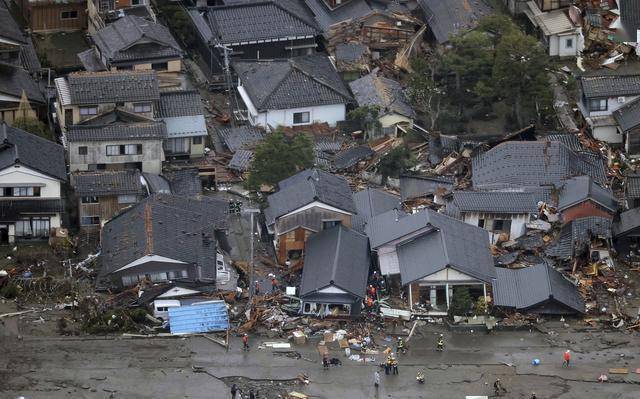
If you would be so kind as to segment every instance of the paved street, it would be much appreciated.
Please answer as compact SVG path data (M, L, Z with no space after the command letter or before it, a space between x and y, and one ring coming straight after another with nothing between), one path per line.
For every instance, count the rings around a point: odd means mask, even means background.
M293 347L303 358L297 359L273 354L284 350L258 349L256 345L264 340L252 337L252 351L242 353L240 339L234 338L230 352L205 338L125 339L90 339L26 337L20 342L14 337L2 337L0 341L0 349L4 355L0 358L0 398L14 398L20 395L35 398L228 398L228 387L225 383L236 377L245 377L258 384L271 380L293 380L300 372L309 375L310 385L281 386L282 389L296 390L320 398L376 398L372 375L378 363L364 364L348 360L333 343L330 356L342 359L343 366L322 370L314 344ZM589 333L562 333L552 336L534 332L502 332L491 335L480 333L446 334L447 347L444 353L434 351L436 329L423 332L410 342L409 354L400 356L400 375L382 376L379 398L462 398L466 395L490 395L493 381L500 377L508 390L507 398L527 398L533 390L541 398L638 398L640 394L640 376L633 371L640 366L638 354L638 338L620 334L611 334ZM610 368L628 368L632 373L625 375L609 375L609 382L602 384L596 382L598 375ZM568 370L561 367L562 353L566 346L574 351L574 367ZM416 383L415 374L420 368L426 371L427 381L423 386ZM535 356L541 360L541 366L533 367L531 361ZM204 368L204 372L194 373L193 366Z

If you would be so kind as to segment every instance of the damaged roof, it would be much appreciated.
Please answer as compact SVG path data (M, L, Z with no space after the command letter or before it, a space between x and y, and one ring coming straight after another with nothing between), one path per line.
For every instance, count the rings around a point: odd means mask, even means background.
M320 33L314 21L303 17L298 13L294 12L284 1L254 1L252 2L240 2L233 4L206 8L202 15L211 33L211 42L227 45L238 45L267 40L296 38L305 37L312 38Z
M559 141L514 141L502 143L489 150L474 157L472 161L473 174L472 179L473 185L477 187L505 184L525 186L552 185L558 185L563 181L572 177L582 175L590 176L595 181L603 184L606 180L603 161L587 154L575 153Z
M165 194L157 194L146 199L107 222L103 227L101 243L102 275L115 272L148 255L156 255L176 261L201 266L206 278L215 278L215 268L211 267L216 261L216 244L214 236L214 230L227 228L228 204L224 201L213 199L208 197L188 198ZM203 220L212 221L203 224Z
M107 141L121 141L144 140L158 140L167 138L167 129L165 123L161 122L142 122L138 123L123 124L117 123L105 125L72 125L67 128L66 137L69 142Z
M493 13L493 10L489 4L482 0L451 0L447 1L437 0L418 0L418 4L424 13L425 20L437 42L441 44L449 41L452 36L462 31L467 30L474 29L477 25L480 19Z
M403 87L396 81L384 77L378 76L378 71L374 71L369 74L349 83L352 92L359 106L374 106L378 107L380 116L387 115L393 113L401 115L411 119L415 118L415 112L409 103L405 95Z
M242 172L249 170L254 156L254 152L247 150L237 150L234 154L228 165L229 168L237 171Z
M358 162L369 159L375 155L375 151L374 151L367 145L361 145L359 146L351 147L340 152L336 156L334 162L335 169L339 171L342 170L348 169L358 164Z
M569 259L589 244L592 236L610 239L612 222L610 218L594 216L590 216L572 220L563 226L558 237L554 243L547 248L546 253L549 256L565 259Z
M458 209L462 212L479 212L502 213L509 213L518 214L522 213L535 214L538 210L536 196L531 192L497 191L455 191L453 194L453 202Z
M613 112L613 116L616 121L623 132L627 132L639 126L640 124L640 98L637 98L620 108Z
M263 129L251 126L245 125L244 126L230 127L219 127L217 130L218 134L230 152L235 153L236 151L254 146L265 139L265 135Z
M556 302L571 310L570 312L585 313L585 306L576 286L562 276L564 275L544 263L520 269L496 268L496 278L493 282L494 306L512 308L518 311L537 310L541 313L547 313L554 314L560 311L548 302Z
M315 17L315 19L325 33L329 31L331 25L348 20L359 18L368 14L373 10L365 0L352 0L344 1L340 6L330 9L327 5L324 0L305 0L305 3L312 12Z
M161 60L181 57L182 53L180 47L171 34L168 28L162 25L137 16L127 15L97 31L92 37L101 54L111 62L133 62L141 60L157 59Z
M128 195L140 195L145 193L141 173L137 170L122 170L120 171L102 171L76 172L72 174L72 185L75 191L78 196L94 196L98 197L105 196Z
M67 180L66 164L65 157L64 148L59 144L23 130L11 127L4 122L0 122L0 170L17 165L23 165L36 171L63 181Z
M273 224L277 218L316 201L329 205L351 214L356 212L351 190L346 178L328 173L318 169L307 169L278 183L279 191L268 196L267 200L268 206L265 211L267 225Z
M160 99L158 80L155 71L107 71L103 72L77 72L55 79L55 83L58 95L63 105L100 104L122 102L153 101Z
M579 81L582 92L586 98L598 98L636 95L640 94L640 74L631 74L625 75L619 74L617 75L580 76Z
M318 54L294 58L263 61L238 61L233 64L244 89L247 93L255 107L260 111L275 109L287 109L314 106L352 103L353 99L344 83L328 57Z
M614 222L612 228L612 233L614 237L624 236L636 229L640 226L640 207L636 208L633 208L621 213L618 218Z
M439 188L444 188L448 191L453 190L454 179L453 177L445 176L407 175L400 175L400 193L403 201L417 198L429 195L433 195Z
M402 205L399 197L388 192L379 189L367 187L367 188L358 192L353 194L353 198L357 213L352 218L352 228L360 232L365 232L365 227L371 218L380 214L396 209L402 209Z
M300 287L300 297L304 299L308 295L316 294L320 289L332 286L337 287L358 298L364 298L371 260L367 237L341 225L324 230L309 237L305 245L304 265Z
M337 61L341 61L350 63L354 63L362 61L364 56L369 52L368 47L361 43L357 43L351 42L349 43L340 43L336 45L335 50L335 56Z
M29 101L44 104L45 100L43 95L37 83L27 71L21 67L0 62L0 92L17 98L21 98L23 90Z
M604 188L595 182L588 176L579 176L570 179L564 182L560 190L559 196L558 209L561 211L583 202L587 200L591 200L613 213L618 209L618 202L610 189Z
M179 195L187 197L194 197L202 194L202 184L198 168L184 168L178 170L168 171L164 173L164 176L167 180L171 188L171 192L176 195Z

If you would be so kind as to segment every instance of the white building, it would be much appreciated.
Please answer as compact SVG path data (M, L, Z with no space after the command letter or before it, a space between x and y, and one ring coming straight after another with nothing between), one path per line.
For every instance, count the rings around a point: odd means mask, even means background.
M61 197L61 183L67 180L64 152L63 147L53 142L2 123L0 129L0 244L6 244L25 239L43 239L49 237L51 229L61 227L61 215L63 211L63 203Z
M325 122L334 127L338 121L346 120L346 104L354 102L348 90L332 63L327 57L320 55L311 55L290 59L259 61L241 61L233 64L239 78L238 90L247 110L247 117L251 125L275 130L278 126L293 127Z
M525 13L535 27L540 29L541 39L548 50L548 54L553 57L573 57L578 56L584 47L584 39L581 27L573 23L567 12L573 12L572 9L566 11L561 9L545 12L541 11L537 4L530 0L527 4L529 8Z

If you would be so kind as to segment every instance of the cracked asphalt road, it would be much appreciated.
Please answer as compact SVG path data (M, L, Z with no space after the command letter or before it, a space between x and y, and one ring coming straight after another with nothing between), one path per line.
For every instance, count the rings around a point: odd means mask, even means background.
M320 398L463 398L467 395L490 395L492 382L499 377L508 389L507 398L527 398L534 390L540 399L597 398L640 399L640 375L634 372L640 365L638 349L639 337L612 332L605 333L569 331L554 335L526 331L485 333L446 333L447 348L442 354L434 350L437 327L429 326L410 342L408 354L400 356L400 375L393 376L382 375L381 387L377 393L373 387L373 374L377 363L356 363L346 358L335 343L331 344L331 355L342 360L343 366L322 370L314 342L292 348L310 361L273 355L274 349L258 349L257 344L267 340L252 336L252 351L242 353L240 340L234 338L229 353L216 344L201 337L180 338L126 339L117 337L97 338L25 337L21 340L0 333L0 398L118 398L229 398L227 383L235 377L243 377L254 380L286 380L294 378L300 373L308 374L311 384L280 388L295 390ZM609 375L609 383L597 384L597 377L610 368L628 368L631 373L624 375ZM561 355L565 348L573 349L574 368L561 368ZM415 373L421 369L426 371L427 382L423 385L416 384ZM541 366L531 366L532 358L541 358ZM202 367L206 373L193 372L193 366Z

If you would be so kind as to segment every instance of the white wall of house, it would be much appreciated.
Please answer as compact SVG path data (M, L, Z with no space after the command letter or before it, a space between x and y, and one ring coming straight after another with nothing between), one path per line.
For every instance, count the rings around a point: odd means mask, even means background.
M485 219L484 226L488 231L487 227L492 225L494 220L511 220L511 224L509 232L509 239L515 239L525 234L526 230L526 225L531 219L531 214L503 214L497 215L474 212L466 212L462 214L462 220L466 223L475 226L480 226L480 220ZM491 242L495 243L501 233L499 231L494 233L490 234Z
M584 40L580 31L575 31L577 32L567 34L553 35L548 38L549 44L549 56L570 57L579 55L584 46Z
M639 97L638 95L632 95L630 96L621 96L611 97L607 98L607 109L603 111L591 111L586 108L588 104L579 103L579 107L581 111L585 117L610 116L613 112Z
M22 165L14 165L0 171L0 184L4 187L19 187L40 186L40 198L60 198L61 194L60 185L60 181L54 178L48 176Z
M623 142L623 135L619 133L616 125L609 125L607 126L592 126L591 128L593 137L598 140L614 144L619 144Z
M408 125L410 128L413 124L413 120L409 118L399 114L393 113L384 115L378 119L383 129L384 128L394 126L400 123Z
M142 172L148 173L159 174L162 172L162 162L165 158L161 139L155 140L127 141L106 141L84 142L70 142L67 147L69 156L70 168L70 172L79 171L85 171L89 170L89 165L95 164L116 165L122 165L126 163L142 163ZM108 156L106 148L112 145L126 145L129 144L142 144L142 153L134 155L126 155ZM80 147L87 147L86 155L80 154Z

